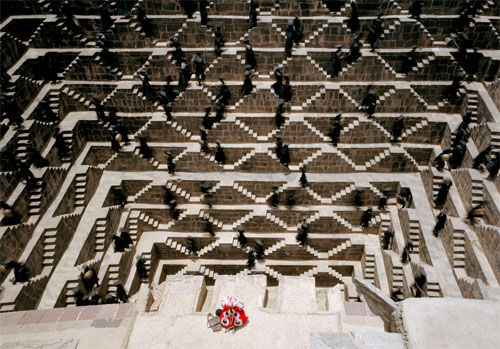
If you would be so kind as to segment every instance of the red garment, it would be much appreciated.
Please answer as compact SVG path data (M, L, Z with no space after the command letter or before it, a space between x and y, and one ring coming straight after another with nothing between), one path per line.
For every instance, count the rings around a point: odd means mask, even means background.
M248 317L247 317L243 308L244 306L242 301L239 298L227 297L221 301L222 311L220 317L220 321L221 325L225 328L238 327L242 326L248 321Z

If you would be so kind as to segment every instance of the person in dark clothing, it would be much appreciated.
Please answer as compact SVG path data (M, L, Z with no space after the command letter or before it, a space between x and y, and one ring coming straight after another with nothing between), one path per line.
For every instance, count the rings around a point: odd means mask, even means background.
M103 105L101 103L97 94L93 93L92 95L92 99L90 103L90 105L93 105L95 109L96 115L98 120L103 122L107 122L107 120L105 114L105 109Z
M282 156L280 159L280 161L284 166L288 167L290 163L290 157L288 143L285 143L283 147L283 151Z
M255 239L255 245L256 259L258 260L262 260L264 257L264 246L262 242L262 241L257 239L256 241Z
M351 44L349 53L347 59L348 64L352 64L356 61L361 57L361 53L360 50L362 46L362 42L360 40L362 36L364 35L360 34L355 37L355 38L352 44Z
M383 210L386 208L388 199L388 196L391 190L390 188L386 188L382 189L382 197L380 197L378 207L379 210Z
M231 93L229 89L225 83L224 80L223 76L219 76L219 80L221 84L218 89L218 92L216 98L216 102L225 105L227 105L231 97Z
M208 1L206 0L200 0L198 4L199 5L200 17L200 22L201 26L206 26L208 21L208 16L207 11Z
M363 188L356 188L354 192L354 196L353 201L356 206L359 207L363 206L364 203L362 197L364 190Z
M152 39L152 26L150 20L147 18L145 9L140 5L137 8L137 20L140 24L141 28L141 32L146 38L151 39Z
M113 195L113 200L115 205L119 205L122 207L124 207L127 202L125 195L124 195L120 186L114 186L116 187L112 187Z
M197 1L191 0L179 0L181 6L184 10L188 18L193 18L193 15L197 8Z
M359 30L360 24L359 18L359 14L357 8L357 4L355 0L351 0L350 3L351 10L350 17L347 22L347 26L353 33Z
M292 56L293 40L293 23L291 19L289 19L286 30L285 50L287 57L291 57Z
M62 133L59 132L59 128L55 128L54 131L53 137L55 138L55 145L57 149L58 157L61 159L65 158L65 157L69 156L70 150L66 143L66 142L62 134Z
M341 45L337 45L337 50L332 54L332 58L330 63L327 69L328 74L332 77L337 77L340 71L341 73L342 69L343 54L341 50Z
M391 245L394 234L393 230L390 228L389 228L384 232L383 239L383 249L385 249L386 250L391 248Z
M104 0L99 6L100 21L99 24L99 32L104 33L110 29L113 23L113 21L109 12L108 5L108 1Z
M142 68L139 72L139 78L142 82L142 84L141 91L149 102L154 102L156 98L155 96L155 92L149 82L149 78L146 73L147 72L143 69Z
M241 94L242 96L246 96L250 94L253 90L253 86L254 87L251 80L252 75L250 71L246 69L245 73L245 77L244 82L241 88Z
M189 85L189 81L191 77L191 72L188 65L183 57L180 62L179 80L178 82L179 90L181 91L185 91Z
M30 273L28 268L23 264L15 261L11 259L7 259L2 266L5 270L14 269L14 275L13 284L20 283L28 282L30 277Z
M463 161L466 151L465 143L460 143L452 149L451 154L450 161L449 159L450 167L453 169L459 168L461 165Z
M456 98L457 93L462 85L461 84L464 79L465 79L466 75L465 71L462 70L456 74L453 79L452 84L448 87L447 96L448 99L452 99Z
M205 153L210 153L210 151L208 145L207 131L206 130L203 126L200 126L200 133L201 147L201 151Z
M376 92L372 89L372 85L368 85L364 93L358 102L366 111L368 113L368 117L371 118L375 111L376 101L377 103L378 98Z
M433 233L435 237L438 237L439 232L443 229L447 219L447 211L448 210L444 209L437 215L437 221L433 229Z
M213 121L211 117L210 118L211 106L209 105L208 104L205 108L205 114L202 121L202 125L206 130L210 130L212 129Z
M278 186L277 185L273 185L273 192L270 198L270 206L274 207L278 207L280 199L279 196L278 190Z
M368 208L364 213L361 220L361 226L365 228L368 227L369 224L372 218L372 213L373 209L372 208Z
M86 266L84 270L80 275L80 279L83 285L84 289L87 293L92 291L94 288L99 286L98 280L99 281L98 275L95 269L91 268L93 267Z
M403 62L402 67L402 71L405 75L412 71L413 67L415 67L417 63L416 60L416 50L417 46L415 45L414 45Z
M444 169L445 163L447 160L448 162L451 156L451 149L447 148L445 148L433 161L434 164L438 170L438 171L442 171Z
M293 41L297 46L299 43L301 39L302 41L302 28L300 20L298 16L295 16L294 20L293 18L293 28L292 37Z
M406 264L411 261L411 257L409 251L407 247L406 246L403 250L401 257L401 262L404 264Z
M187 249L188 249L190 254L194 255L192 256L197 256L197 249L195 240L191 237L189 237L186 239L186 243Z
M271 87L274 92L280 99L280 101L283 97L283 76L281 70L282 69L278 67L274 69L274 74L276 81L271 86Z
M248 251L248 255L247 266L249 270L253 269L255 266L255 259L256 261L255 253L253 249L251 249Z
M215 235L214 229L213 225L208 218L204 217L204 221L205 223L204 228L205 232L206 232L212 237L216 236Z
M140 258L138 258L136 264L136 269L140 279L144 279L148 277L149 276L149 272L146 266L146 259L142 257Z
M290 209L296 204L297 200L296 195L296 191L294 190L288 190L286 194L285 203L285 204L289 210Z
M416 298L419 298L425 295L426 293L427 278L425 272L422 270L415 275L414 279L415 281L413 285L414 294Z
M169 102L173 102L179 93L180 92L171 85L172 79L171 75L169 74L168 74L165 76L166 84L164 88L165 93L169 101Z
M10 225L15 225L21 223L21 216L13 207L2 200L0 200L0 208L3 212L3 217L1 221L2 224L7 226Z
M486 166L486 168L489 173L489 177L490 179L494 179L498 174L499 170L499 157L500 153L498 152L496 152L494 156L491 160Z
M281 160L283 153L283 143L281 137L277 136L276 138L276 142L275 151L277 158Z
M175 173L175 171L176 165L174 161L173 156L170 152L167 152L167 159L168 173L174 175Z
M280 129L283 124L285 120L284 116L283 118L284 106L284 100L282 99L280 99L278 105L275 116L275 122L276 128Z
M142 156L146 159L150 159L152 155L151 149L147 143L145 136L140 133L137 136L137 138L140 144L139 151Z
M392 142L397 142L399 137L401 137L403 129L404 129L404 119L403 115L400 115L393 124L392 129Z
M284 76L285 82L283 85L283 100L286 102L290 102L292 98L293 94L292 88L290 83L290 79L288 74L285 74Z
M475 225L476 221L476 219L481 218L484 216L484 210L485 202L482 202L477 205L471 208L468 213L467 218L470 221L471 225Z
M241 225L240 224L237 228L238 232L238 241L239 243L242 248L246 246L247 244L247 239L245 235L244 236L244 231Z
M121 237L116 234L112 234L112 239L114 243L114 251L115 253L122 252L124 251L126 247L124 242L121 238Z
M423 6L423 0L411 0L410 2L410 6L409 11L411 15L410 19L411 18L415 19L420 22L420 18L421 10Z
M177 39L176 37L172 37L171 39L170 37L170 46L175 48L175 51L172 52L172 58L176 63L177 66L180 66L182 59L185 59L185 56L180 43Z
M251 0L250 3L249 25L249 27L250 29L256 27L257 25L257 10L259 6L259 2L256 0Z
M223 51L222 52L222 47L224 47L225 43L225 41L221 32L221 27L222 26L218 25L215 32L214 44L215 48L215 55L216 57L220 57Z
M249 41L246 37L244 41L245 51L245 65L248 67L247 70L252 70L256 68L256 58L252 46Z
M478 154L479 155L475 157L473 161L473 168L476 169L480 170L483 169L482 165L486 165L488 161L488 157L492 150L492 146L490 145Z
M219 141L217 139L216 144L217 146L216 151L215 160L220 164L224 165L226 161L226 157L223 149L221 146Z
M203 80L204 82L205 78L205 67L206 63L205 62L202 58L200 53L198 51L192 59L192 62L195 67L195 72L196 78L198 82L198 85L201 86Z
M448 179L444 179L440 186L440 188L438 192L434 201L435 206L438 207L442 207L445 203L448 195L449 189L452 185L452 181Z
M117 280L114 284L116 287L116 296L118 300L122 303L126 303L129 297L126 292L122 284L118 281Z
M332 124L330 127L329 134L331 141L334 146L338 146L337 145L339 141L341 130L342 129L340 121L338 119L334 119L332 122Z
M302 188L305 188L308 184L308 182L306 176L306 169L303 165L301 168L301 176L299 180L300 183Z

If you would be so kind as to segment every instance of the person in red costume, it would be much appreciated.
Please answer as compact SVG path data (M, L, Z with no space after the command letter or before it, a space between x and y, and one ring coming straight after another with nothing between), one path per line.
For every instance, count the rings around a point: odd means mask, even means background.
M235 329L244 325L248 320L248 318L245 313L243 309L244 305L242 301L238 298L228 296L222 300L221 305L222 311L220 315L220 322L222 326L227 329Z

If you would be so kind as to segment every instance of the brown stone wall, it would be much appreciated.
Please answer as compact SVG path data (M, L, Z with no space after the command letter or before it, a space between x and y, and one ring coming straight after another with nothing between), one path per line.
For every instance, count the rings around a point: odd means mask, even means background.
M27 47L19 41L15 39L11 36L6 33L2 33L1 40L1 50L0 59L2 62L2 66L7 69L11 67L24 53L27 49Z
M486 279L482 270L479 262L476 257L472 247L471 241L468 238L466 233L465 235L465 270L468 276L475 278L479 278L486 283Z
M18 311L27 310L31 310L36 309L46 287L49 279L48 277L43 277L41 279L27 283L22 289L19 293L16 299L16 303L15 310Z
M12 259L17 261L23 252L34 231L35 225L18 225L13 227L8 228L2 236L0 240L0 244L2 251L2 259L0 262L2 263L8 258ZM8 273L0 273L0 286L6 278L7 274Z
M0 199L7 201L12 193L20 182L21 178L15 173L5 172L0 174Z
M487 258L498 281L500 282L500 268L498 267L500 264L500 249L497 247L500 246L500 232L496 229L491 228L486 226L476 225L474 229L480 241L482 250Z

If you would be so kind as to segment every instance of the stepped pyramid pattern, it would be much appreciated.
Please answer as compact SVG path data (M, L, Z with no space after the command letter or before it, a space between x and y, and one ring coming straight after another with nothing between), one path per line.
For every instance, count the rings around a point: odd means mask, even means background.
M7 161L0 162L0 198L22 216L18 223L0 222L0 256L25 263L33 279L29 283L13 283L13 269L1 274L0 312L63 307L77 303L73 291L85 266L95 268L100 281L97 291L102 295L113 294L119 281L130 296L136 294L143 283L158 284L169 276L202 275L209 287L222 275L266 275L268 287L276 287L285 276L314 277L317 288L341 287L348 302L359 298L353 278L363 278L390 297L397 290L399 299L413 297L414 275L423 270L427 276L426 297L498 298L500 294L500 183L486 172L471 168L473 159L490 144L494 152L500 150L500 50L498 0L487 0L466 29L480 55L477 73L468 76L453 98L447 95L448 87L462 66L451 16L459 16L461 0L425 1L420 20L409 18L409 1L357 0L361 31L366 39L372 21L380 11L385 24L379 47L373 53L365 41L358 60L348 65L346 58L337 77L327 74L332 55L339 43L345 56L356 35L346 26L351 10L349 1L291 0L261 1L256 28L248 29L249 1L217 0L207 2L208 24L202 27L198 10L188 19L177 0L134 0L130 18L118 15L118 2L109 2L113 23L104 36L115 66L105 66L97 40L100 19L95 0L81 0L68 2L82 29L75 33L47 0L2 1L0 32L2 72L10 74L10 84L2 82L2 93L12 100L25 122L18 128L2 118L0 148L28 162L32 146L49 162L45 167L30 166L36 181L29 186ZM177 89L178 69L170 57L174 49L169 44L173 35L180 43L188 63L198 51L206 61L206 78L200 87L193 75L188 87L171 102L172 118L168 120L160 100L151 101L143 91L138 72L144 70L156 95L166 87L165 75L172 75L172 86ZM452 169L447 164L441 172L432 167L434 158L453 143L455 132L468 110L473 114L462 168ZM223 120L214 124L208 132L209 154L201 152L199 129L208 104L214 117L220 74L231 93ZM112 124L97 117L92 95L96 93L107 114L112 106L128 131L128 143L123 142L119 153L111 149ZM284 107L284 123L277 129L274 118L279 98L272 88L274 67L289 75L294 97ZM432 231L440 211L432 204L442 181L447 178L453 182L445 206L449 219L436 238ZM252 79L254 90L245 98L239 95L245 72L245 37L251 41L257 62ZM301 19L303 38L288 58L284 51L287 22L297 16ZM359 101L369 84L379 96L373 118L368 118ZM128 231L134 244L123 252L115 252L112 234ZM290 165L282 165L275 152L275 139L279 136L289 145ZM145 38L135 15L141 5L151 22L153 38ZM222 56L215 58L213 33L219 24L226 41ZM329 131L333 118L342 112L342 126L336 147L332 144ZM465 218L469 210L484 201L484 216L473 224ZM247 265L248 252L263 245L263 256L250 270ZM413 45L417 45L414 67L405 73L402 65ZM393 123L402 114L405 126L397 140L392 140ZM53 81L45 80L43 68L53 61L57 70ZM304 221L309 225L308 239L302 246L296 239ZM220 142L227 158L224 165L215 160L216 139ZM57 127L68 152L60 156L53 130ZM152 152L148 158L140 149L137 135L143 134ZM139 278L135 262L142 257L149 277ZM120 186L126 202L117 206L112 191ZM402 264L401 255L407 243L412 242L409 263ZM402 192L411 192L412 202L404 208L398 198ZM170 212L166 196L177 199L177 218ZM388 247L384 250L384 232L390 228L395 233ZM274 184L280 200L278 207L269 206ZM43 119L44 103L60 121ZM366 227L360 225L366 209L374 209ZM238 240L238 228L244 229L248 244L242 246ZM168 173L168 151L176 164L175 174ZM303 189L298 181L305 166L308 183ZM204 180L213 185L207 194L199 189ZM286 207L285 199L294 193L295 205ZM378 208L379 200L387 194L387 207ZM361 205L355 205L356 192L361 196ZM206 231L211 224L213 235Z

